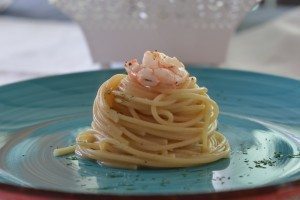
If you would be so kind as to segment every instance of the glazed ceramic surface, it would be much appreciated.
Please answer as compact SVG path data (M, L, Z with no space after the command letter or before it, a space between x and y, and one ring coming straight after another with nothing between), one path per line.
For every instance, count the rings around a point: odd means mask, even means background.
M92 161L81 159L73 155L58 157L53 157L53 150L58 147L63 147L74 143L76 135L90 125L92 118L92 104L98 88L103 82L116 73L124 73L120 70L97 71L49 77L27 81L0 87L0 183L9 184L33 188L69 192L126 195L150 195L195 194L254 188L270 185L282 184L300 179L300 160L299 156L300 140L300 82L296 80L261 74L229 70L189 68L190 73L197 77L199 85L207 87L210 95L219 105L221 111L218 128L228 139L232 149L230 158L202 166L178 169L146 169L132 170L112 168L99 165Z

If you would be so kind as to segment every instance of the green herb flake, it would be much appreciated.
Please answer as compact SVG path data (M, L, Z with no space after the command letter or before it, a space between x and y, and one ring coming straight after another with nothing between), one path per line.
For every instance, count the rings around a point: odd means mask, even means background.
M265 170L266 167L259 165L255 165L256 168L264 168Z
M253 162L255 163L255 167L258 168L266 168L266 166L275 166L276 161L274 160L271 159L273 158L267 158L269 159L265 159L254 161Z
M281 152L274 152L274 158L279 159L288 157L286 158L300 158L300 152L297 154L284 154Z
M293 154L287 156L290 158L300 158L300 151L298 154Z

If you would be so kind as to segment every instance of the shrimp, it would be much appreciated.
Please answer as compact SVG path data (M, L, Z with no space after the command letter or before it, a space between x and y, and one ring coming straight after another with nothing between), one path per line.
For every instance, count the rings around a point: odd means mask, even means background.
M155 51L146 51L142 60L142 64L139 64L137 60L133 59L125 63L125 68L130 78L136 81L142 85L146 87L154 87L158 86L175 88L179 86L180 84L184 83L189 76L188 72L186 71L184 66L178 59L174 57L172 58L162 53Z

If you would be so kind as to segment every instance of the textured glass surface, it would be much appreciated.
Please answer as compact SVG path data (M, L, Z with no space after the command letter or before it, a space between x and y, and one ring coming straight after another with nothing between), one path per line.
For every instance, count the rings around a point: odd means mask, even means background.
M105 29L125 29L156 28L158 23L170 23L179 26L187 26L195 28L216 29L231 28L238 23L238 20L256 4L260 0L153 0L149 1L145 0L96 0L51 0L51 2L72 14L77 21L89 20L90 22L97 23L101 23L101 26Z

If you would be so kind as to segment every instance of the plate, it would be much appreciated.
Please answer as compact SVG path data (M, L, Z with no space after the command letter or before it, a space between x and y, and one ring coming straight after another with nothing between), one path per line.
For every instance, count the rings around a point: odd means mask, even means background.
M278 188L289 183L293 186L299 186L300 174L300 161L299 154L300 148L300 81L270 75L230 70L189 68L189 72L197 78L199 84L208 88L208 93L219 105L221 110L218 128L228 138L232 151L229 159L223 159L213 163L201 166L179 169L148 169L130 170L105 167L88 160L83 160L72 155L61 157L53 157L52 153L55 148L73 144L76 134L90 125L92 118L92 104L99 85L116 73L123 73L123 70L115 70L97 71L56 76L36 79L0 87L0 187L7 192L11 190L32 192L45 191L40 195L65 194L79 195L130 196L145 196L208 195L234 193L234 191L252 191L259 188Z

